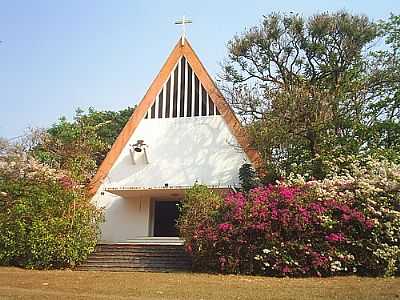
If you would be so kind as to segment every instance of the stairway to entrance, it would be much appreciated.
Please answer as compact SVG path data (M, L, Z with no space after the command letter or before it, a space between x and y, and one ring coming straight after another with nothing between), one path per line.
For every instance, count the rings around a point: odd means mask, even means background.
M184 250L183 244L177 241L156 239L152 240L144 239L139 240L134 240L128 243L110 243L98 244L95 250L88 258L85 262L77 266L74 270L81 271L130 271L165 272L182 272L191 270L191 260Z

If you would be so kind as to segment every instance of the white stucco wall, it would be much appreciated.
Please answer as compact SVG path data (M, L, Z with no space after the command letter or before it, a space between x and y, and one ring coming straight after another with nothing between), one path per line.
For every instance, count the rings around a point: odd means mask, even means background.
M104 208L105 218L105 223L102 224L101 229L102 232L101 237L101 241L114 242L121 242L138 237L148 236L150 227L149 221L150 205L150 198L138 199L127 199L105 192L103 196L98 192L93 199L98 207Z
M107 180L113 185L122 186L164 186L164 184L185 186L193 184L196 180L200 183L211 185L229 185L238 184L238 169L246 160L246 156L237 147L237 142L220 115L215 116L184 118L150 119L143 119L127 144L133 144L138 140L143 140L148 146L150 163L146 164L144 160L144 153L135 154L137 158L137 164L133 165L130 155L128 145L124 149L109 173Z
M238 146L236 139L220 115L214 116L154 119L143 119L118 158L93 199L97 206L105 208L106 221L102 228L102 239L109 241L119 241L148 235L149 227L150 199L125 199L103 191L107 187L135 186L142 187L160 187L167 183L171 186L191 186L196 182L208 185L230 186L238 184L238 170L243 163L248 162L247 156ZM148 146L150 164L145 163L144 153L135 154L137 164L133 164L129 150L129 144L135 144L137 140L143 140Z

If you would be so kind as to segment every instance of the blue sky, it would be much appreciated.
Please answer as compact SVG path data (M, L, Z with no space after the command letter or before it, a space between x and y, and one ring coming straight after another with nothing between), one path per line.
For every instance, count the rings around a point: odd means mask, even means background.
M172 23L183 15L190 17L194 23L188 27L188 37L195 50L213 77L220 72L220 64L226 55L226 43L235 34L258 23L262 17L274 11L295 12L308 16L318 12L344 9L357 14L365 14L374 20L387 18L391 12L400 14L400 2L396 0L361 0L277 1L256 0L236 1L173 1L154 1L115 0L111 1L77 0L0 0L0 40L4 41L0 46L0 136L10 138L22 134L27 127L48 127L61 116L71 117L77 107L85 109L91 106L100 110L119 110L135 104L141 99L180 35L180 29Z

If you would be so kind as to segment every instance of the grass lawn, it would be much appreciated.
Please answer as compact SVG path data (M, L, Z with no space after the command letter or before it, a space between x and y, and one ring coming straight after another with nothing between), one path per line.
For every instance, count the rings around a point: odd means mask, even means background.
M231 276L183 273L173 273L169 274L161 273L86 272L60 271L35 271L2 267L0 271L0 299L26 298L31 299L85 299L89 298L109 299L249 299L297 299L364 299L400 299L400 278L392 278L388 279L378 278L343 277L298 279L257 277L247 276Z

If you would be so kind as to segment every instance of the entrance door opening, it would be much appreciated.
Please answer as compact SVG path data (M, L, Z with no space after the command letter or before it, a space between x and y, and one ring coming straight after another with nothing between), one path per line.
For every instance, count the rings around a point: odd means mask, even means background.
M179 212L178 205L179 201L154 201L154 237L178 237L178 231L176 227L176 222L178 218Z

